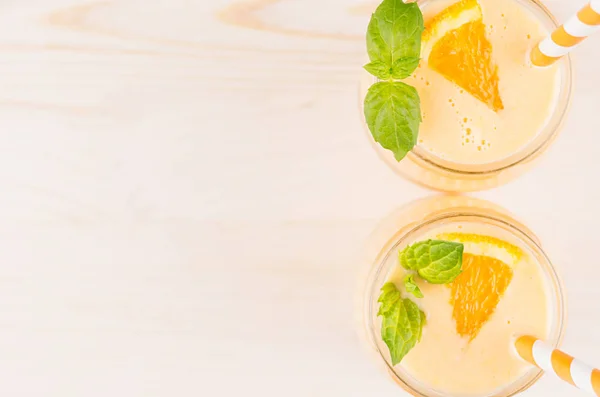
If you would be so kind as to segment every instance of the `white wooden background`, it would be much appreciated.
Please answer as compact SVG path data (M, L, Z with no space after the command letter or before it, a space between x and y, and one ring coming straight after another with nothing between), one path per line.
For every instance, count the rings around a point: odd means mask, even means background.
M397 177L379 160L365 137L358 110L357 81L364 54L363 32L375 3L356 0L0 0L0 395L9 397L295 396L397 396L403 393L372 365L356 338L352 315L359 247L380 219L399 205L432 193ZM600 120L597 116L600 93L600 37L585 42L575 53L576 95L566 130L536 169L508 186L479 194L513 211L538 233L563 275L568 291L569 321L565 349L600 366L599 222ZM581 394L546 377L527 396L573 396ZM547 6L563 19L582 4L584 0L547 0Z

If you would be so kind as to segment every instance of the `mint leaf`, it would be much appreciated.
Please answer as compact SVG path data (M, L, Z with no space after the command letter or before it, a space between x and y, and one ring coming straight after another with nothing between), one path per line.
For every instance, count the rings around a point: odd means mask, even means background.
M404 57L396 60L393 66L391 67L382 61L376 61L365 64L364 69L377 78L384 80L392 78L393 79L403 79L410 76L417 67L420 60L418 57Z
M374 76L380 79L387 79L391 77L392 73L392 68L384 62L380 61L375 61L367 64L364 67L365 70Z
M378 315L384 315L391 310L397 302L397 301L401 299L401 295L393 283L387 282L381 289L382 292L377 302L381 303L378 313Z
M382 316L381 337L389 349L392 365L398 364L404 357L416 344L420 340L422 333L422 329L425 322L425 316L415 303L408 299L402 299L399 292L393 283L386 283L382 288L382 293L377 301L381 303L378 315Z
M392 78L397 79L403 79L410 76L418 66L420 61L419 57L404 57L395 61L392 67Z
M460 243L451 242L439 240L429 240L418 242L405 248L399 255L400 265L407 269L417 271L418 275L427 281L434 284L446 284L452 282L461 272L464 245Z
M420 101L418 94L415 88L401 82L378 82L370 87L365 98L364 111L366 122L375 140L384 148L392 151L397 161L403 159L406 155L416 144L419 126L421 120Z
M365 70L381 80L403 79L411 75L418 66L421 46L421 36L424 29L423 16L416 3L406 3L402 0L383 0L372 15L368 26L366 40L368 54L371 62L364 66ZM392 151L398 162L416 145L419 125L421 121L420 100L417 91L412 87L402 83L389 81L386 86L383 82L374 84L369 90L365 99L364 111L367 123L374 138L383 147Z
M408 274L404 279L404 286L407 292L412 294L413 295L418 298L422 298L424 297L420 289L417 285L414 280L414 274Z
M371 62L381 61L391 69L396 65L396 61L402 58L419 58L421 46L421 36L424 29L423 15L416 3L405 3L401 0L384 0L373 13L367 29L366 41L368 54ZM412 73L413 69L408 74Z

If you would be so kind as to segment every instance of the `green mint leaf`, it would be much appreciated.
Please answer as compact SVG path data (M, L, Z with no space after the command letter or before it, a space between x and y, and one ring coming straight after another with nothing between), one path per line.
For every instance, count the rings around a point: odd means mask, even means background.
M404 57L395 61L392 67L392 78L397 79L403 79L409 77L415 70L419 64L420 58L416 57Z
M413 295L418 298L422 298L424 297L420 289L417 285L414 280L414 274L408 274L404 279L404 286L407 292L412 294Z
M406 3L402 0L384 0L373 13L367 29L366 41L368 54L371 62L381 61L392 69L398 59L409 57L419 58L421 46L421 36L424 29L423 15L416 3Z
M407 269L417 271L418 275L427 281L434 284L446 284L451 282L461 273L464 244L438 240L429 240L418 242L405 248L399 255L400 265Z
M372 75L380 79L389 79L392 74L392 70L389 65L381 61L376 61L368 63L363 68Z
M420 339L422 335L422 329L425 322L425 316L415 303L408 299L400 297L400 293L392 283L387 283L383 286L379 301L381 304L378 315L382 316L381 336L388 348L391 356L392 365L398 364L404 357L416 344ZM389 303L388 299L392 299L393 303ZM381 309L385 306L385 310Z
M416 88L401 82L377 82L370 87L365 98L364 111L366 122L375 140L384 148L392 151L397 161L401 161L415 145L417 140L419 125L421 120L420 101Z
M401 295L393 283L387 282L381 289L382 292L377 302L381 303L378 313L378 315L384 315L391 310L397 302L397 301L401 300Z

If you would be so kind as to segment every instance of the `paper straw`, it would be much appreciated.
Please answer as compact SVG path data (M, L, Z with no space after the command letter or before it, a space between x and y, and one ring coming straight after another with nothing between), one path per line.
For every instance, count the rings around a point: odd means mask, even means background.
M583 8L563 25L558 28L547 38L541 41L531 52L531 60L534 65L543 67L550 65L568 53L578 44L600 28L600 0L591 0L591 2Z
M517 351L522 358L530 363L535 365L547 372L554 374L563 380L583 390L591 393L600 396L600 371L589 366L559 350L555 350L550 346L542 341L531 336L523 336L518 338L515 344Z

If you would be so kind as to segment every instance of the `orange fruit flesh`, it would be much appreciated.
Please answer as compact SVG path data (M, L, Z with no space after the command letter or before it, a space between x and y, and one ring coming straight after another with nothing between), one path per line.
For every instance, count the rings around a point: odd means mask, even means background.
M483 326L490 318L512 279L513 273L512 268L500 260L490 257L465 253L463 257L462 272L450 285L451 291L451 303L453 307L452 316L456 323L456 330L458 334L471 340L475 338Z
M427 61L431 68L459 86L492 109L498 111L504 108L499 91L499 81L497 67L493 61L492 54L492 46L486 35L486 27L484 23L483 10L477 0L461 0L451 5L436 15L427 22L423 36L422 55Z
M504 108L500 95L498 85L499 81L497 69L492 57L492 46L486 35L485 26L481 19L463 25L458 28L447 33L436 42L431 51L428 61L430 67L438 72L490 107L493 111L498 111Z

